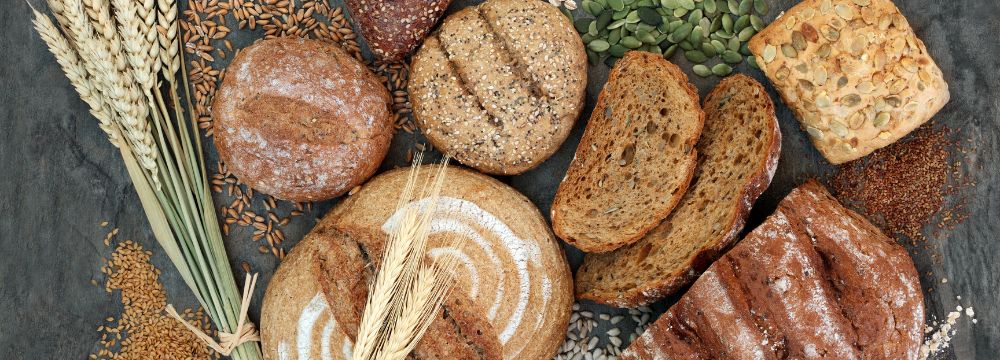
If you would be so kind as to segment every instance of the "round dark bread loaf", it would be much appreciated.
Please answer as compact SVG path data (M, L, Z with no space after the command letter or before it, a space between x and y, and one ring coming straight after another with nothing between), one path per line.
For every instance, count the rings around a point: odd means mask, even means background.
M361 63L335 45L319 41L287 38L262 41L242 50L230 65L213 103L214 139L220 156L230 171L243 182L260 191L282 199L297 201L323 200L338 196L360 184L375 172L387 152L392 135L391 98L379 79Z
M587 71L586 56L582 42L569 20L554 7L541 1L505 0L489 0L477 6L469 7L450 15L436 32L427 38L413 59L409 91L417 123L432 145L467 165L490 174L518 174L535 167L553 154L567 137L584 104Z
M396 0L392 1L372 0L345 0L344 4L348 6L352 18L360 30L372 52L379 60L388 61L399 61L415 49L448 7L452 0Z
M438 315L411 355L417 359L550 359L562 343L571 312L573 298L571 273L561 248L539 212L530 201L510 187L487 176L453 167L446 170L446 185L438 198L414 198L404 206L419 207L430 201L437 201L428 244L429 257L451 256L457 260L455 283ZM339 359L350 353L367 297L367 286L382 255L386 233L398 220L397 199L408 178L408 169L399 169L377 176L331 210L292 252L279 268L266 292L261 319L262 343L266 359L300 359L310 355L314 358ZM434 173L432 166L424 166L418 184ZM319 357L323 348L332 350L329 358Z

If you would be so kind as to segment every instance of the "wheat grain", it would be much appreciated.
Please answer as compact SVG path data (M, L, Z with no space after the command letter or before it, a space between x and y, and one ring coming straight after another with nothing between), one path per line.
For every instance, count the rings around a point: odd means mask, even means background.
M172 85L176 79L176 75L180 68L179 44L177 37L178 28L177 23L177 6L175 0L157 0L158 21L157 30L160 49L159 54L164 76Z

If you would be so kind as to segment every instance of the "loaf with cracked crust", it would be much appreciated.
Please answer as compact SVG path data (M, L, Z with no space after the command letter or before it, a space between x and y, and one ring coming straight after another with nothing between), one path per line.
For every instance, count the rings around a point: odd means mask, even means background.
M360 184L375 172L386 155L393 134L391 105L392 99L380 80L363 64L335 45L316 40L281 38L261 41L242 50L227 68L227 74L216 95L212 107L214 139L220 158L240 181L259 191L285 200L300 201L326 200L340 195Z
M927 121L949 101L950 94L942 73L905 18L891 0L805 0L793 7L750 40L749 46L761 68L796 115L815 146L832 164L839 164L862 157L901 138Z
M620 307L634 307L651 303L664 297L695 280L697 276L736 241L751 207L757 198L770 184L780 156L781 136L772 102L764 87L751 78L738 74L722 80L705 99L705 122L701 137L697 144L698 164L694 178L678 205L669 216L636 242L607 253L587 254L576 275L576 293L578 297Z
M431 201L437 202L428 243L428 255L433 258L452 257L455 261L455 282L439 314L411 356L417 359L550 359L562 343L572 308L572 277L562 249L538 211L530 201L510 187L490 177L451 166L446 172L446 185L438 198L411 198L404 206L421 208ZM386 233L396 226L400 212L396 208L399 191L407 182L408 169L398 169L375 177L331 210L279 268L265 296L261 330L266 358L279 360L282 347L293 350L302 344L309 349L319 349L326 338L317 335L328 326L334 327L333 349L352 347L367 294L367 286L382 253ZM300 319L310 311L323 313L319 317L333 319L333 325L323 325L322 320L307 324ZM423 166L420 177L430 177L438 169L433 166ZM307 307L313 297L322 311ZM326 250L318 250L320 244L328 244Z
M568 243L586 252L607 252L636 241L661 222L681 200L695 172L697 155L695 145L701 135L705 116L701 108L697 90L679 68L659 55L638 51L630 51L614 66L602 91L565 177L559 186L552 204L551 215L553 229L557 235Z
M621 359L899 359L917 359L923 337L924 315L923 299L917 272L906 250L858 214L845 208L817 182L810 181L791 192L779 205L775 213L705 272L686 294L622 353Z
M586 56L581 39L568 19L555 7L540 1L506 0L489 0L479 5L465 8L447 17L438 29L428 37L413 58L408 89L416 122L433 146L464 164L486 173L508 175L521 173L533 168L551 156L565 140L583 108L587 74Z

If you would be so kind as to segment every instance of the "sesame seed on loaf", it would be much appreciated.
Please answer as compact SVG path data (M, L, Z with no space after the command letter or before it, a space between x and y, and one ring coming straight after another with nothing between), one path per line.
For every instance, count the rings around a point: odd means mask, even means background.
M692 281L735 240L754 201L770 184L779 158L781 137L774 111L774 106L762 85L745 75L735 75L724 79L705 99L706 119L702 135L697 145L699 163L694 179L677 208L662 222L638 241L611 252L586 255L576 277L576 292L578 297L612 305L632 307L651 303L668 295Z
M680 69L660 56L633 50L616 63L601 94L567 174L556 193L551 212L554 232L570 244L588 252L610 251L637 240L667 217L686 191L696 168L695 144L701 134L705 116L700 106L697 91Z
M565 139L582 109L586 84L586 57L582 42L567 18L554 7L543 2L510 0L491 0L479 5L463 9L446 18L439 29L428 38L413 59L409 89L417 123L434 146L465 164L484 172L495 174L518 174L535 167L554 153Z

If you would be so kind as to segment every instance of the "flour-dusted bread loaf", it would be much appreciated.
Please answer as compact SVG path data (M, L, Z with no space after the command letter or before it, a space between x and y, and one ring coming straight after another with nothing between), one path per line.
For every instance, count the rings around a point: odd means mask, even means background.
M690 282L735 241L755 200L769 186L780 156L781 137L774 111L774 106L764 88L754 80L742 75L734 75L723 80L705 99L706 118L703 133L697 145L699 164L691 184L677 208L663 221L638 241L611 252L586 255L576 275L576 293L578 297L621 307L634 307L651 303L668 295Z
M749 48L756 56L757 62L795 114L817 148L831 163L838 164L862 157L901 138L928 120L948 102L950 97L947 83L923 43L891 0L804 0L793 7L750 40Z
M696 167L695 145L701 133L705 115L701 108L697 91L678 67L658 55L630 50L611 70L607 83L601 92L570 167L555 196L551 211L552 226L556 234L568 243L586 252L610 251L636 241L661 222L678 203L688 187Z
M490 174L518 174L535 167L553 154L566 138L583 107L587 71L586 56L581 39L570 22L557 8L540 1L506 0L489 0L479 5L466 8L447 17L438 30L427 38L413 59L409 91L417 124L433 145L466 165Z
M562 343L572 307L572 278L562 250L536 208L524 197L511 188L490 177L451 167L446 174L446 184L439 198L412 199L406 206L422 206L429 201L437 202L429 243L429 257L455 257L457 277L439 319L435 320L414 353L417 359L550 359ZM267 358L278 360L281 347L294 351L301 343L309 349L318 349L326 338L318 335L328 325L309 325L298 320L314 297L320 298L322 317L334 319L332 349L349 348L354 339L367 294L366 286L381 253L387 230L394 227L399 216L396 210L398 192L407 182L408 169L400 169L377 176L329 212L281 266L268 288L261 321L264 350ZM421 176L430 176L433 172L428 165ZM328 244L324 251L316 244ZM299 260L310 255L312 260Z
M261 41L242 50L227 68L227 75L214 99L213 110L215 143L220 157L235 176L255 189L282 199L297 201L323 200L341 195L361 183L375 172L386 154L392 135L391 97L378 78L362 64L335 45L315 40L284 38Z
M373 54L380 60L393 62L401 60L418 46L422 40L442 15L452 0L345 0L344 2L350 10L350 15L359 28Z
M818 183L810 181L791 192L769 218L704 273L683 297L623 352L622 359L917 359L923 336L924 315L923 300L917 272L907 252L865 219L842 206Z

